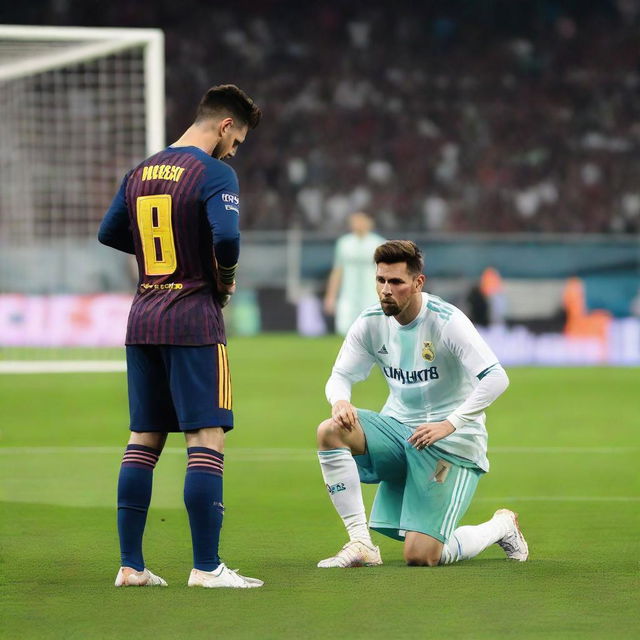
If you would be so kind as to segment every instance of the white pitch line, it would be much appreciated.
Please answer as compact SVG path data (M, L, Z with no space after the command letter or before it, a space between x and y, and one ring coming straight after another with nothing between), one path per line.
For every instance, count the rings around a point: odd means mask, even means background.
M225 450L225 455L230 459L241 462L252 462L313 461L316 456L316 451L301 449L289 449L267 448L263 449L253 448L239 448ZM109 455L122 455L125 450L124 446L74 446L26 447L0 447L0 456L21 455L58 455L71 454L84 455L88 454ZM181 455L186 457L186 447L165 447L163 451L164 455Z
M505 497L480 497L472 499L475 502L492 502L503 503L523 501L528 502L640 502L640 496L509 496Z
M267 462L296 461L311 462L315 457L315 451L302 449L284 448L239 448L226 451L231 461L238 462L253 462L258 461ZM510 502L570 502L585 503L640 502L640 496L507 496L505 497L477 497L473 501L508 504ZM52 446L50 447L0 447L0 455L67 454L100 454L117 455L122 453L125 448L112 446ZM503 453L566 453L567 451L579 453L620 453L635 452L639 448L631 447L608 448L604 449L572 448L561 447L555 448L548 447L532 448L505 447ZM172 455L186 455L185 449L178 447L165 447L164 453Z
M489 450L489 457L493 454L585 454L608 455L636 453L640 451L640 447L501 447L497 446ZM123 453L125 444L121 446L80 446L0 447L0 455L25 454L61 454L65 453L90 454L104 454ZM295 448L229 448L225 453L237 459L266 459L280 461L285 461L292 458L315 458L316 454L315 450ZM164 453L185 455L187 450L183 447L164 447Z
M23 374L66 373L92 373L119 372L126 371L126 362L118 360L98 360L94 361L86 360L70 361L0 361L0 374Z
M583 454L608 454L631 453L640 451L640 447L568 447L564 446L552 447L535 447L497 446L495 447L490 447L488 451L489 456L494 453L505 454L515 453L538 454L563 454L568 453Z

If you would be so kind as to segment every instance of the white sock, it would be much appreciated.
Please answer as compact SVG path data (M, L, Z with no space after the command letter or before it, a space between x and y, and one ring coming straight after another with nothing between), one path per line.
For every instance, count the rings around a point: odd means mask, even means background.
M349 449L345 448L341 448L325 451L318 451L318 456L324 480L331 499L336 510L344 522L350 540L360 540L372 544L368 528L357 466Z
M440 564L449 564L474 557L506 535L508 528L508 522L503 518L494 518L477 526L462 526L455 530L443 548Z

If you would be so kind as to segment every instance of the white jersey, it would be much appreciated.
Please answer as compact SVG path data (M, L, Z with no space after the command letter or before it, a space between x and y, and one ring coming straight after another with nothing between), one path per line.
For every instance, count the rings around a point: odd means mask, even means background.
M386 240L376 233L371 232L363 236L352 233L341 236L336 243L334 266L342 269L342 277L337 301L336 316L336 328L343 336L347 332L349 327L363 310L376 302L377 298L375 279L376 267L373 261L373 256L376 248Z
M463 312L436 296L422 292L422 307L417 317L408 325L400 325L393 316L385 316L379 304L364 310L349 330L332 371L326 390L328 399L331 404L341 399L350 400L351 385L367 378L374 364L379 366L389 386L389 396L380 413L394 418L410 427L449 419L456 429L452 434L437 442L435 446L471 461L486 471L490 467L486 456L487 442L484 408L504 390L508 381L495 355ZM500 370L506 382L496 393L485 394L481 402L474 405L481 410L468 411L469 399L483 374L494 367Z

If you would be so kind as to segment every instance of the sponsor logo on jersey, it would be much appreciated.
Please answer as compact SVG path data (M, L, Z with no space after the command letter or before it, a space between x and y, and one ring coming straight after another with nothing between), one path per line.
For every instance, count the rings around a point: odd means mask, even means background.
M340 482L333 485L326 484L327 489L330 495L332 495L338 492L345 491L346 487L344 483Z
M229 193L222 193L221 195L222 201L226 203L230 203L237 206L239 205L239 196Z
M376 352L383 355L388 355L388 352L385 345L383 344L381 348Z
M414 384L431 380L439 379L439 375L436 366L432 366L418 371L409 371L393 367L384 367L383 370L384 375L390 379L399 381L403 384Z
M435 358L435 352L433 347L433 343L429 341L425 341L423 344L422 357L429 362L432 362Z
M177 283L171 282L169 283L156 284L152 283L142 283L139 288L140 292L147 290L179 290L183 289L183 283Z

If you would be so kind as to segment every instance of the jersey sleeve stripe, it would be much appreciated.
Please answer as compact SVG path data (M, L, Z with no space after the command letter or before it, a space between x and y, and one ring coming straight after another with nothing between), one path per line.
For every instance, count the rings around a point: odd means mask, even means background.
M482 380L489 372L497 366L499 366L499 362L496 362L488 367L478 374L477 375L478 380Z

